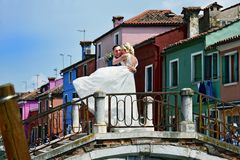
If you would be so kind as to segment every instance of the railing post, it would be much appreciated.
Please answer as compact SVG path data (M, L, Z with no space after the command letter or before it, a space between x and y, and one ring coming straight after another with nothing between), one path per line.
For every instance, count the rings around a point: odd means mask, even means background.
M98 91L94 93L95 103L95 121L96 119L93 129L93 133L106 133L107 131L107 126L105 120L105 101L106 93L105 93L101 91Z
M30 157L27 144L26 138L24 134L24 131L21 119L20 118L20 114L17 103L15 94L14 88L12 84L6 84L1 86L0 87L0 127L4 144L6 150L7 156L8 159L23 160L30 160Z
M194 96L194 91L190 88L183 88L180 93L181 97L181 107L182 121L180 123L180 131L183 132L195 132L195 127L193 121L193 115L192 98L193 94Z
M144 111L145 123L146 121L145 125L148 126L153 126L153 107L154 99L150 96L145 97L143 98L144 104ZM146 128L146 130L150 131L154 131L154 127L149 127L151 128Z
M82 128L79 122L80 118L79 120L79 114L80 102L76 102L76 103L72 105L72 120L73 124L72 125L73 129L72 132L74 133L81 132L82 130ZM80 99L78 98L73 98L72 102L74 102Z

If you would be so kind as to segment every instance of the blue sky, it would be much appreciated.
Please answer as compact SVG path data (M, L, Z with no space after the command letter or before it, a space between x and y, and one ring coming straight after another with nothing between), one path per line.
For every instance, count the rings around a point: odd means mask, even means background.
M112 16L122 15L126 20L148 9L169 9L178 14L180 14L183 7L196 6L200 6L204 7L211 3L216 1L225 8L234 4L239 3L239 0L164 0L123 0L119 1L111 0L0 0L0 75L0 85L7 83L11 83L15 85L15 90L19 92L26 90L26 83L28 91L47 82L47 77L52 77L56 75L55 68L59 70L63 69L62 58L59 54L65 54L64 59L65 68L70 64L70 57L66 55L72 55L72 64L81 60L81 48L79 43L83 38L83 32L76 31L85 29L85 40L93 40L112 28ZM59 73L57 78L60 78ZM38 85L37 83L38 76Z

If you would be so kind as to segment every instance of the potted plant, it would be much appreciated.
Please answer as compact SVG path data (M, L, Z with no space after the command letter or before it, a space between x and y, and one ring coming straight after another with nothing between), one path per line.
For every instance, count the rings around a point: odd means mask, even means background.
M105 60L108 65L108 66L112 66L113 52L110 52L105 55Z

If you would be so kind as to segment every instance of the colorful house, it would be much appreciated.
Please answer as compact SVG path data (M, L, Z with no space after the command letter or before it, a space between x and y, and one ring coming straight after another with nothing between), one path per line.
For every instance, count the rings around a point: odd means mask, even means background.
M38 100L36 99L39 90L33 90L35 91L25 93L20 95L20 97L18 99L18 104L20 112L21 119L23 120L27 119L32 116L38 114ZM24 129L26 138L28 141L29 144L31 141L31 136L30 138L31 132L31 130L35 127L37 127L37 123L35 122L33 122L27 125L24 125Z
M55 80L55 78L51 77L47 79L50 81L46 84L40 87L39 92L39 94L37 98L39 103L39 114L50 110L58 106L63 104L62 96L63 90L63 78ZM48 141L48 137L50 139L54 139L58 136L63 135L62 130L63 132L63 123L62 125L63 119L63 112L62 110L57 112L53 112L53 113L38 119L37 139L39 144L44 143Z
M240 59L240 34L239 33L238 35L225 39L207 47L205 50L207 51L212 50L217 50L219 54L220 62L220 66L219 64L221 82L220 83L220 93L221 99L225 102L229 102L234 104L237 106L225 105L224 107L220 106L219 107L220 111L225 113L219 115L225 115L225 120L228 124L232 124L236 123L238 127L239 125L240 127L240 111L238 106L240 103L240 92L239 94L240 87L240 83L239 85L240 75L239 65Z
M117 44L121 45L126 42L128 42L133 45L137 44L147 39L170 30L182 24L182 17L175 14L169 10L147 10L142 13L125 21L124 21L122 16L113 17L112 22L113 20L113 28L96 39L94 40L96 51L96 62L97 68L103 67L107 65L104 56L111 51L113 46Z
M208 31L191 37L187 39L183 40L171 45L165 49L165 53L166 81L164 85L167 91L179 90L182 88L190 87L196 91L198 91L198 84L206 80L212 80L213 86L213 92L215 97L221 98L220 93L220 73L219 66L220 60L218 54L216 50L206 51L205 52L205 48L219 41L239 34L240 21L239 20L218 29L213 29ZM191 12L195 12L196 10L192 8L185 8L183 12L187 12L191 14ZM187 30L191 30L190 26Z
M236 35L240 34L240 20L236 21L222 27L209 30L209 31L198 34L184 40L182 40L172 45L165 49L165 61L166 74L164 88L166 88L166 91L179 91L183 88L191 88L195 91L203 93L217 98L221 98L221 73L220 62L222 61L220 58L219 53L216 49L208 50L206 52L205 48L218 42ZM197 32L198 28L190 28L192 27L196 27L197 21L193 22L191 20L197 20L197 12L199 12L199 9L190 7L192 8L184 8L183 12L184 14L184 19L188 18L187 22L195 24L196 25L188 25L188 33L191 33L192 30ZM193 112L198 114L199 110L198 97L194 95L193 100ZM203 105L202 110L203 115L208 115L207 111L207 107ZM195 15L195 19L191 17ZM232 57L233 61L236 57ZM235 74L234 77L238 77ZM196 117L193 119L197 119L197 115ZM197 120L196 123L200 123Z
M165 48L171 44L186 38L186 28L185 26L181 26L179 27L178 27L148 39L138 44L134 45L135 53L136 56L138 60L138 64L137 71L135 74L136 86L136 91L139 92L158 92L163 91L162 84L164 80L162 77L164 77L163 52L164 48ZM153 110L153 112L159 114L154 114L154 116L153 120L154 124L159 124L160 119L163 119L163 117L160 117L166 114L163 114L163 108L155 107L154 106ZM139 109L142 110L144 109Z
M136 56L138 60L138 64L137 71L135 75L136 83L136 88L137 92L157 92L162 91L162 87L163 67L163 55L162 55L164 48L165 48L171 44L186 38L186 28L185 26L181 26L160 34L135 45L134 46L135 52L135 56Z
M79 77L86 76L90 75L92 73L96 70L95 67L95 54L92 54L91 52L91 48L92 42L90 41L81 41L80 44L82 47L82 57L85 58L65 68L60 72L63 76L63 103L72 102L73 98L78 98L78 96L73 86L72 81ZM71 130L72 124L72 107L71 105L67 107L64 112L65 119L64 123L64 127L67 128L66 133L64 134L69 134Z

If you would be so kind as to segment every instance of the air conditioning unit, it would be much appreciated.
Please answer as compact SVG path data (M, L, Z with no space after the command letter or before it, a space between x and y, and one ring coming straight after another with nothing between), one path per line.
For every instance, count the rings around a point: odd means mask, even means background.
M87 55L91 54L91 49L90 48L86 48L85 54Z

